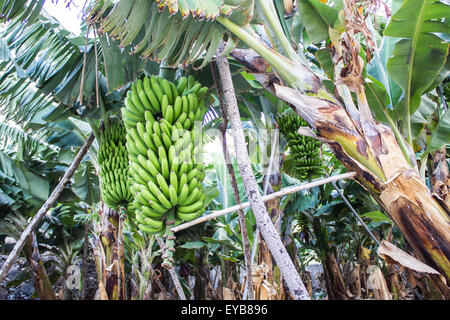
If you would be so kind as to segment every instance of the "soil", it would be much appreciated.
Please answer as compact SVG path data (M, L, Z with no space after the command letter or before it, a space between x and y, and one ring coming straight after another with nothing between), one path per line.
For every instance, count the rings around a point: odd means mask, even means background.
M36 300L40 299L33 296L35 290L32 279L29 279L21 283L20 285L8 287L8 283L16 277L22 270L27 270L28 266L25 259L19 258L13 265L5 279L0 285L0 300ZM88 259L86 274L87 276L87 284L85 300L93 300L98 286L95 263L92 259ZM70 282L66 282L66 286L70 288L66 294L65 298L76 299L80 299L80 294L79 281L73 281L77 278L68 276ZM64 281L65 280L61 279L54 286L55 292L60 299L64 299L63 293ZM8 256L0 255L0 266L3 264L7 257ZM77 265L81 268L81 262Z
M18 259L13 265L10 270L4 281L0 285L0 300L32 300L33 298L34 289L33 280L29 279L22 283L18 286L8 288L7 284L19 274L23 270L27 268L27 262L23 259ZM0 265L3 265L4 261L6 261L7 256L0 255Z

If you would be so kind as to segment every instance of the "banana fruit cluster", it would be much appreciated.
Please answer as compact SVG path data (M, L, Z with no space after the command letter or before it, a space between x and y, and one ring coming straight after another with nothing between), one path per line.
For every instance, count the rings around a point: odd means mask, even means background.
M126 206L132 201L133 197L130 189L128 167L128 153L126 147L126 130L122 123L117 121L110 122L108 126L105 126L105 130L102 135L98 153L98 160L100 167L101 191L101 195L104 202L107 206L114 209L121 205Z
M307 122L296 114L284 114L279 116L277 120L278 125L281 132L285 137L291 150L292 158L294 162L294 168L296 173L301 180L305 180L312 176L320 173L321 165L321 160L319 156L321 146L321 142L309 137L301 135L297 133L299 128L308 126Z
M191 76L180 78L177 84L155 76L141 78L133 83L124 101L125 107L121 109L123 119L127 133L126 145L129 152L130 173L132 180L131 190L134 197L133 205L135 212L135 218L139 228L144 232L155 233L161 233L167 224L193 220L204 212L204 202L206 198L202 185L205 173L203 164L195 158L199 151L199 147L195 144L200 141L201 130L194 130L194 122L202 120L206 110L203 98L209 88L204 87Z

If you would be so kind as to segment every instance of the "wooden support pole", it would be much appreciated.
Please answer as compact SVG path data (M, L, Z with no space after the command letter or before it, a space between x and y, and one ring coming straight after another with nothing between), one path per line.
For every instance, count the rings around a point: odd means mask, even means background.
M62 192L66 184L71 178L87 152L95 137L93 133L92 133L85 142L59 183L53 191L48 199L36 214L21 235L7 259L2 266L0 270L0 284L4 279L8 272L18 257L28 237L33 233L40 222L47 212L54 204Z
M253 173L247 150L236 97L228 61L226 57L222 57L217 60L220 81L227 111L227 115L231 128L235 132L234 139L234 143L236 150L236 158L246 193L256 219L256 224L258 229L261 233L286 283L293 298L297 300L309 300L311 299L283 243L268 214L261 196L258 190L258 186Z
M292 187L285 188L277 192L261 197L262 201L266 202L285 195L295 193L303 190L312 188L335 181L344 179L348 179L352 178L357 174L354 172L348 172L343 174L332 176L307 183ZM201 217L186 223L181 224L171 229L175 233L182 230L186 229L198 224L211 220L220 216L240 210L244 209L250 206L250 202L246 202L225 209L216 211L212 213Z
M224 159L229 175L235 201L238 206L241 202L240 198L233 166L227 145L226 132L228 125L228 121L226 113L226 108L223 97L222 92L220 88L218 76L215 63L211 63L211 69L216 91L219 98L219 101L222 114L222 124L220 129L222 136L221 143L222 141L222 148ZM238 218L242 241L245 264L246 278L245 286L251 289L248 291L248 300L254 300L253 288L252 263L250 253L250 247L245 216L243 210L238 210ZM242 299L246 299L245 294Z

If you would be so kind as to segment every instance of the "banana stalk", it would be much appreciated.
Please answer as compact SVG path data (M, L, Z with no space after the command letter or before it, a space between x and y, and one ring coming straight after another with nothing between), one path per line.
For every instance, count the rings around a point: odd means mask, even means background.
M125 276L124 253L123 244L120 243L123 238L123 220L120 216L120 212L110 209L105 204L99 212L100 216L100 221L96 228L93 238L92 244L97 272L97 276L99 283L99 287L97 297L102 300L120 300L125 299Z
M126 145L130 167L130 188L134 198L132 205L135 213L134 218L136 224L141 231L164 238L163 255L163 266L172 272L174 263L173 256L175 249L175 237L171 226L195 219L205 211L204 202L206 198L202 184L205 173L204 167L197 157L201 133L195 126L195 122L201 121L206 110L204 98L208 90L192 77L180 77L176 83L161 77L152 76L139 79L133 83L124 101L125 105L121 111L126 130ZM160 74L167 76L168 73L174 75L164 64Z

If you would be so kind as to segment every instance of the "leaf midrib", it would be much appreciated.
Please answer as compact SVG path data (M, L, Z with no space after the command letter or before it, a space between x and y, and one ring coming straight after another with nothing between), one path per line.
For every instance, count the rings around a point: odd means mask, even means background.
M428 1L423 1L421 10L420 10L418 22L416 25L411 42L412 40L411 49L411 58L410 63L408 67L407 86L406 99L406 109L407 115L406 113L407 129L407 135L408 141L411 145L412 134L411 133L411 124L410 120L411 116L411 105L410 107L411 99L411 88L413 64L416 48L419 36L420 35L419 30L421 25L422 25L425 8L428 4Z

